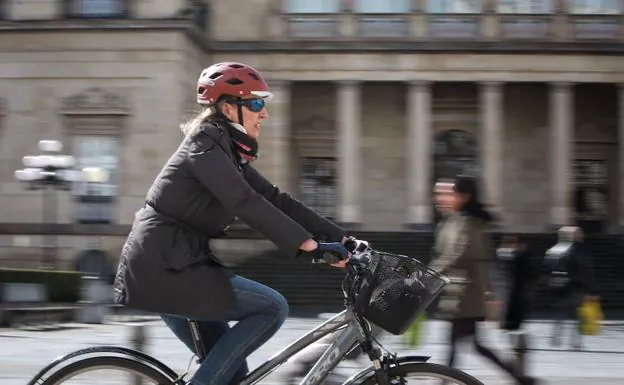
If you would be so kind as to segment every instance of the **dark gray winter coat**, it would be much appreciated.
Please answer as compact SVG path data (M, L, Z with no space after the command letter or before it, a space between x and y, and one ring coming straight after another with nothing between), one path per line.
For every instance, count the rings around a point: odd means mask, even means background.
M242 165L238 156L233 150L225 122L212 122L203 125L199 132L185 139L160 172L147 194L146 206L138 211L130 233L123 247L114 285L114 297L116 303L143 310L200 318L216 314L231 308L236 302L229 280L232 274L210 251L209 240L221 233L237 217L268 238L289 256L296 256L303 241L312 237L339 242L344 234L342 229L310 209L286 193L281 192L249 164Z

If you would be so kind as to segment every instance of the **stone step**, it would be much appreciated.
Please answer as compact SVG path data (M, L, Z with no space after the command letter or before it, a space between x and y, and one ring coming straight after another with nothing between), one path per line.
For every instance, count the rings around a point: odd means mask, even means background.
M343 301L339 295L333 297L330 293L339 293L343 273L327 267L313 266L307 261L284 257L279 259L274 251L269 253L259 253L255 256L247 258L234 268L237 273L251 279L257 280L282 292L292 303L304 306L339 306ZM624 283L619 272L624 271L624 242L617 236L604 235L600 236L591 235L586 238L586 245L589 250L599 294L605 313L620 311L624 310ZM433 243L433 234L424 232L353 232L355 236L370 241L375 249L412 256L427 263ZM529 246L535 268L540 268L545 251L557 242L554 234L523 234ZM539 311L547 311L553 302L552 296L543 282L531 288L532 309ZM498 244L502 234L493 234L494 245Z

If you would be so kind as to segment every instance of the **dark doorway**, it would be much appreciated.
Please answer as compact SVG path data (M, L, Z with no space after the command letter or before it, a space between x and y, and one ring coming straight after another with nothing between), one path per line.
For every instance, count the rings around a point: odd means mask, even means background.
M480 173L478 161L478 147L477 142L473 134L464 130L448 130L436 135L434 142L434 167L432 185L437 180L444 178L452 179L459 175L467 175L476 176ZM436 225L440 219L440 215L434 208L434 220Z
M336 177L337 173L336 166L336 159L325 157L304 157L300 159L301 165L299 181L299 194L302 201L304 203L320 214L331 219L336 219L337 195Z
M586 234L607 232L609 207L609 173L607 160L592 160L584 159L574 161L574 193L573 202L575 209L575 213L576 225L582 228Z

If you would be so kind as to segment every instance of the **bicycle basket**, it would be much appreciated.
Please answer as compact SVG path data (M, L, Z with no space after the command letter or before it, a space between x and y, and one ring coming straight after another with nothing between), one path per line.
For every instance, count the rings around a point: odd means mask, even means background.
M431 303L440 293L443 288L448 282L446 278L415 259L406 256L374 251L370 251L371 260L364 272L355 277L351 277L346 280L354 309L357 314L387 331L395 335L403 334L415 320Z

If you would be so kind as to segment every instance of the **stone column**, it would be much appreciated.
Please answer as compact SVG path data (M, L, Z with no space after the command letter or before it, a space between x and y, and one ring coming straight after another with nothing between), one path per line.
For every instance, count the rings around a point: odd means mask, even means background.
M274 96L272 100L267 104L268 108L269 118L267 122L270 128L267 137L269 145L265 152L261 147L260 151L261 157L265 157L268 159L270 174L272 178L271 182L276 185L283 191L290 191L291 187L291 183L289 171L291 166L290 164L291 142L291 84L287 81L270 81L270 89Z
M571 202L572 184L572 164L574 127L573 96L572 83L552 83L549 91L550 105L550 164L551 182L550 219L551 225L558 226L571 224L572 218Z
M408 225L416 227L429 227L432 223L432 200L431 181L433 134L431 120L431 86L429 82L421 81L413 81L408 84L406 121L407 127L406 153L407 165L407 197L408 207L406 220Z
M619 230L624 231L624 83L617 85L618 111L618 142L619 182Z
M259 144L259 158L253 163L254 167L258 170L272 183L278 187L281 191L291 191L290 159L291 147L290 117L291 113L290 100L290 83L287 81L269 81L270 90L274 95L273 99L267 104L268 118L262 125L260 136L258 140Z
M482 133L481 160L482 165L484 189L484 194L483 198L486 203L490 205L492 210L501 214L502 208L503 186L502 168L503 166L503 145L504 141L503 136L504 129L503 114L503 84L499 82L485 82L480 85L480 122Z
M361 161L359 152L361 147L361 87L359 83L354 81L343 81L338 83L337 102L337 124L338 136L337 157L339 161L338 170L339 195L340 197L338 211L339 221L343 223L361 223L360 202Z

